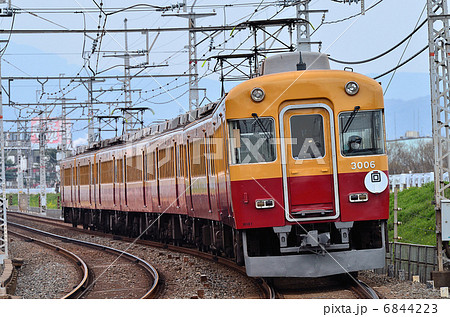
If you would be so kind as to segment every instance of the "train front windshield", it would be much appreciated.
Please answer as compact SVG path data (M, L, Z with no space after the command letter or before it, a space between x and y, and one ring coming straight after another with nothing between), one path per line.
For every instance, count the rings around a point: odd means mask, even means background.
M341 153L345 156L379 155L385 153L384 143L383 118L382 110L370 111L358 111L355 106L355 111L341 113L339 116L340 134Z
M231 164L246 164L272 162L276 160L276 144L274 128L274 120L271 118L261 118L257 117L251 119L229 120L230 145L231 149L230 154Z

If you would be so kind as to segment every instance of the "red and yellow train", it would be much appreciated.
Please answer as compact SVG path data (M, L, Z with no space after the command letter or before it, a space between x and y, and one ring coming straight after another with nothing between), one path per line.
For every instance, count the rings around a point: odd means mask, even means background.
M376 81L354 72L330 70L327 56L319 53L301 53L308 70L296 71L300 53L289 53L268 57L261 68L262 75L237 85L221 100L168 121L122 137L98 143L61 162L62 200L65 221L91 229L164 241L169 243L193 245L206 251L228 256L245 265L248 275L267 277L313 277L384 267L389 197L382 89Z

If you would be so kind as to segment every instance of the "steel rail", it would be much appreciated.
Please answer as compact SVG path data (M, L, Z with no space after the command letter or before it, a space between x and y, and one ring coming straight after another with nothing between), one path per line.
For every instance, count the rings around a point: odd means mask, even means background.
M110 247L98 244L91 242L80 240L75 239L59 235L26 226L11 222L9 222L9 225L18 227L28 231L35 232L47 236L65 241L98 249L114 254L118 254L120 258L121 256L137 264L141 265L147 273L153 277L153 282L150 288L141 298L142 299L154 298L157 288L159 284L159 274L155 268L150 264L144 260L136 256L125 251L120 250Z
M364 292L367 296L366 298L371 299L380 299L380 298L373 288L372 288L369 286L364 282L360 280L357 280L357 282L359 285L359 286Z
M380 298L376 292L369 286L365 283L360 280L351 278L353 279L349 282L351 291L358 295L360 298L367 299L380 299Z
M14 235L40 245L46 248L51 249L65 257L76 264L77 269L81 271L82 275L81 281L68 293L60 299L65 299L78 298L84 290L88 286L89 282L89 271L88 267L84 261L79 257L75 254L65 249L44 241L40 240L18 233L14 231L10 230L10 234Z
M131 238L120 236L120 240L128 242L134 242L141 245L145 245L157 248L161 248L176 252L192 255L203 259L221 264L236 271L244 276L248 277L246 273L245 267L237 265L235 262L229 259L203 252L194 249L166 244L154 241L144 240L138 240ZM25 219L33 218L34 221L39 221L43 223L51 224L66 228L70 228L70 230L75 230L81 232L87 232L83 229L70 227L64 224L62 220L46 217L38 215L26 214L14 211L15 212L8 211L10 215ZM276 297L275 290L268 284L266 280L258 278L252 278L254 282L263 293L266 299L271 299ZM116 235L108 234L96 231L91 231L88 233L100 236L119 237Z

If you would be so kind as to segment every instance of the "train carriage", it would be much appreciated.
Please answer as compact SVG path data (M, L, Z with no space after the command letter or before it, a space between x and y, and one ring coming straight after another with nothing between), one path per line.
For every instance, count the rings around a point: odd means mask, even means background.
M262 75L238 85L219 101L188 113L164 124L151 126L138 133L100 143L62 162L62 198L65 221L88 228L161 240L173 243L194 245L207 251L228 256L245 265L248 275L270 277L313 277L383 267L384 263L389 197L382 89L376 81L353 72L330 70L326 55L318 53L288 53L267 58L261 68ZM307 70L296 70L301 60L306 62Z

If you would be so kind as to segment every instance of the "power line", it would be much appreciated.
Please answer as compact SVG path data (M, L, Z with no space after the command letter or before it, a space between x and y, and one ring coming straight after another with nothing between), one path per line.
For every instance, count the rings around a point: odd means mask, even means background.
M412 37L420 28L426 24L427 20L426 18L419 26L417 26L414 30L398 43L386 51L374 57L367 59L359 61L343 61L329 57L329 61L330 60L337 63L343 64L347 64L351 65L367 63L382 57L386 55L394 50L404 43L406 41Z
M148 33L169 32L191 31L198 32L209 32L217 30L223 31L237 29L246 29L246 26L238 24L239 25L217 26L209 26L207 27L203 26L191 28L187 27L154 28L148 28L128 29L127 32L134 33L143 33L150 32ZM42 34L62 34L66 33L79 34L96 33L99 31L96 29L71 29L66 28L62 29L24 29L8 30L0 29L0 34L4 34L6 33L27 35ZM104 32L111 33L123 33L126 31L123 29L109 29Z
M400 68L415 58L423 52L428 48L428 45L422 49L408 59L404 61L404 62L389 70L384 73L373 78L373 79L377 79L382 77Z
M400 64L401 60L402 60L405 53L409 45L412 38L413 37L410 37L406 45L398 62L397 65ZM385 95L388 90L393 79L396 73L396 71L395 69L384 91L383 95ZM416 23L416 28L426 8L426 3ZM427 21L426 19L425 21Z
M49 14L71 14L75 12L91 13L95 13L98 11L98 7L86 7L81 9L76 7L58 8L20 8L15 6L17 9L31 12L35 12ZM231 4L219 4L215 3L209 4L196 4L195 7L201 9L219 8L217 9L237 7L235 8L244 7L253 7L257 6L261 3L259 2L242 2ZM154 6L147 4L137 4L125 9L129 12L160 12L164 10L169 10L176 9L176 6ZM123 8L117 8L113 7L109 8L104 7L103 10L106 14L113 14L123 10ZM271 6L275 5L279 5L279 1L267 1L266 4Z
M344 18L332 21L326 21L322 23L325 24L333 24L343 22L347 20L349 20L358 16L362 15L361 11L360 13ZM368 8L364 11L366 12L370 10L375 7L383 1L384 0L379 0L379 1Z

